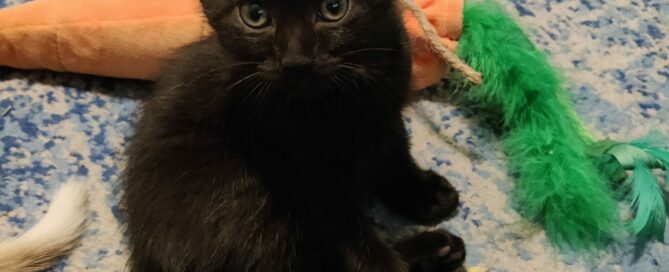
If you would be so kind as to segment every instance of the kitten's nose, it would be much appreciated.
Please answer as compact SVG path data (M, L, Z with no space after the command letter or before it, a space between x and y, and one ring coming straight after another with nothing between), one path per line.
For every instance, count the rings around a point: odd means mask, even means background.
M299 35L299 33L288 36L283 48L281 59L281 63L284 68L290 68L305 67L312 63L312 59L309 53L310 47L311 49L310 43L305 35Z

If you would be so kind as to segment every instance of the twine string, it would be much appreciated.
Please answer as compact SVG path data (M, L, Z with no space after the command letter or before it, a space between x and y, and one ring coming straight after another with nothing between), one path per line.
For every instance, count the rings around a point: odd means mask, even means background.
M451 50L444 45L441 41L441 38L434 27L429 21L424 13L423 13L421 8L411 0L400 0L401 4L407 9L411 11L418 20L422 30L426 35L430 48L439 56L441 60L450 65L454 69L463 75L467 80L476 85L482 84L482 75L477 71L468 65Z

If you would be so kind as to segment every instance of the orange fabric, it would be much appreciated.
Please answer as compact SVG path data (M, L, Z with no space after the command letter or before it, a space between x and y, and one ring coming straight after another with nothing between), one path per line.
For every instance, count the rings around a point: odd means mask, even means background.
M199 0L37 0L26 4L0 10L0 65L24 69L48 69L56 71L82 73L113 77L151 80L156 78L162 61L168 57L174 49L204 37L211 32L202 13ZM429 50L423 33L415 18L409 14L404 14L413 47L413 88L418 89L437 83L448 68ZM463 0L413 0L421 6L449 48L456 49L462 26Z
M161 62L175 48L203 37L206 31L198 0L94 0L38 0L22 5L6 9L0 9L0 65L26 69L46 69L124 78L155 79Z

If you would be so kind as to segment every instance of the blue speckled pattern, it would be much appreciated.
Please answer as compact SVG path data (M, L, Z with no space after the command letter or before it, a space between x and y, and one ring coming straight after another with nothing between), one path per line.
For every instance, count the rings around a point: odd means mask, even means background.
M0 159L0 241L18 235L36 223L45 211L55 189L69 179L88 180L91 196L91 224L82 246L53 271L123 271L127 255L117 204L119 193L119 171L124 165L124 151L136 117L135 112L140 97L147 92L148 85L143 83L43 72L22 72L4 68L0 72L0 116ZM563 68L569 78L577 111L596 136L622 140L640 137L653 129L669 135L669 3L665 0L539 0L502 0L508 11L516 17L538 47L550 53L554 64ZM596 258L582 259L575 253L558 254L548 245L542 230L524 221L508 205L514 182L505 169L505 159L491 126L466 107L432 99L420 101L406 110L406 119L413 141L413 153L421 165L431 168L448 177L461 192L463 202L458 216L443 225L464 238L469 249L468 264L482 266L497 271L669 271L669 245L658 242L650 243L635 262L631 243L616 246ZM0 6L16 5L27 0L0 0Z

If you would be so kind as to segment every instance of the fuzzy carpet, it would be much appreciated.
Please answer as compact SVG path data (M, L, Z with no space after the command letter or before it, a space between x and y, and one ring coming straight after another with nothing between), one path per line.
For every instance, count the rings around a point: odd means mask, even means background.
M45 72L28 72L0 67L0 241L18 235L36 223L45 211L55 189L69 178L87 180L91 194L91 224L82 245L68 259L61 262L53 271L123 271L127 255L123 237L122 217L116 204L119 196L119 175L124 163L124 152L136 118L135 109L150 86L145 83ZM538 46L550 53L554 64L563 69L572 82L571 89L578 112L596 136L623 140L640 137L653 129L669 135L669 5L666 0L502 0L508 11L518 19ZM613 246L594 258L585 258L575 253L559 254L549 247L541 230L522 220L510 206L509 196L514 184L505 167L505 159L492 125L467 106L449 102L447 91L438 89L406 110L406 120L413 143L413 152L420 164L433 169L449 178L462 193L461 209L457 217L441 225L462 236L468 245L467 264L487 267L491 271L669 271L669 247L668 243L652 242L636 259L631 242ZM0 0L0 7L20 4L26 0Z

